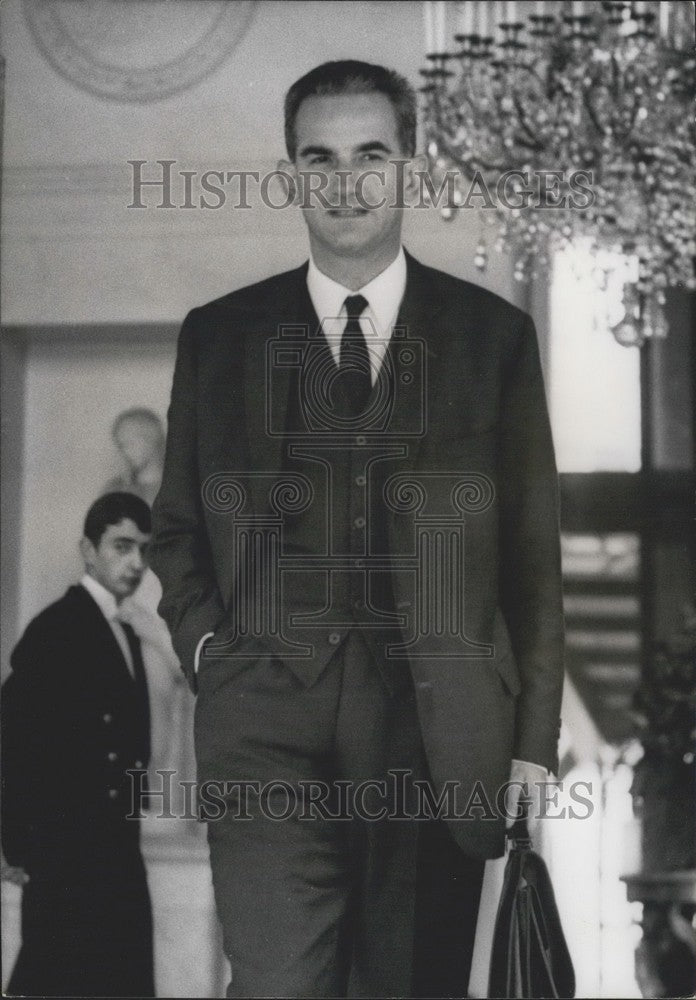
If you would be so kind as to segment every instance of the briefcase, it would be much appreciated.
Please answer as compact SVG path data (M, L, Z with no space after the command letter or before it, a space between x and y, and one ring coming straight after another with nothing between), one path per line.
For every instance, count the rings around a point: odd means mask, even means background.
M504 875L504 883L496 917L490 967L488 997L493 998L575 998L574 970L563 932L548 870L542 858L532 848L525 819L518 821L508 832L510 847Z

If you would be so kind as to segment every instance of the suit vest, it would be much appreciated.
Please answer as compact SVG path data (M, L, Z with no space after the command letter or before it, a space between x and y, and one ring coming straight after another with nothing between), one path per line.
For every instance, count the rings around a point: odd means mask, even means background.
M290 380L281 476L302 476L310 485L310 501L302 510L284 516L281 555L285 568L281 576L281 618L285 637L310 649L309 656L292 661L293 668L308 684L318 677L351 630L358 630L390 688L394 688L405 671L387 660L386 644L401 641L396 619L389 556L388 515L383 496L384 482L390 471L389 462L379 461L379 436L363 434L364 421L350 413L350 405L336 381L338 370L307 292L304 308L308 337L303 359ZM365 413L374 412L375 394L389 390L383 379L374 387Z

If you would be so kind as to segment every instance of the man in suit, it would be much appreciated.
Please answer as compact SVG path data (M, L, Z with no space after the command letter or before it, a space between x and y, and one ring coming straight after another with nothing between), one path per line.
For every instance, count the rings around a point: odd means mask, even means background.
M80 545L86 571L81 581L31 621L11 656L12 673L3 686L2 711L3 763L3 851L14 876L24 883L22 905L22 947L8 987L9 995L54 996L154 996L151 909L139 838L139 821L126 817L139 812L128 769L145 770L149 759L150 733L148 693L139 642L131 626L118 620L119 603L135 591L141 578L151 529L150 507L136 495L114 491L98 499L87 513Z
M208 828L217 905L232 973L230 996L466 996L484 861L503 853L506 781L537 783L556 767L563 645L556 472L534 329L528 316L484 289L431 269L406 254L400 242L404 207L416 194L422 158L415 156L416 99L406 80L384 68L347 60L320 66L292 85L285 102L286 159L280 165L304 213L312 255L308 263L191 311L181 331L171 401L164 478L155 506L152 564L163 585L162 615L169 623L180 661L197 696L195 731L201 799Z

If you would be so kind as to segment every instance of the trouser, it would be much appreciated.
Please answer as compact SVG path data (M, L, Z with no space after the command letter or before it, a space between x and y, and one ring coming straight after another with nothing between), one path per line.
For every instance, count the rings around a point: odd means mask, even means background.
M267 656L226 680L224 662L213 661L200 678L195 730L200 773L208 778L240 782L229 794L227 809L208 823L213 883L231 975L228 997L355 997L466 996L484 862L464 856L440 820L414 821L413 779L428 779L410 674L406 670L395 691L389 692L358 632L350 634L315 685L305 688L283 662ZM255 783L245 794L241 782Z

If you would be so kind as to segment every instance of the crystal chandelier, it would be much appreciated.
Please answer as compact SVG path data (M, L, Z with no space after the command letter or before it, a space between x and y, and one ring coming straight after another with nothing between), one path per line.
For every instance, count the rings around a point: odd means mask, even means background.
M447 198L440 208L443 218L453 218L462 208L478 208L483 221L474 264L485 270L490 232L495 248L513 253L515 278L528 281L549 263L555 251L582 241L594 250L599 280L607 283L607 260L622 260L624 317L611 328L619 342L628 345L666 335L665 289L679 285L695 289L696 219L696 130L694 126L695 63L693 44L694 3L602 2L485 3L469 1L457 4L425 3L427 67L423 70L426 138L434 186ZM446 21L457 18L453 42L446 46Z

